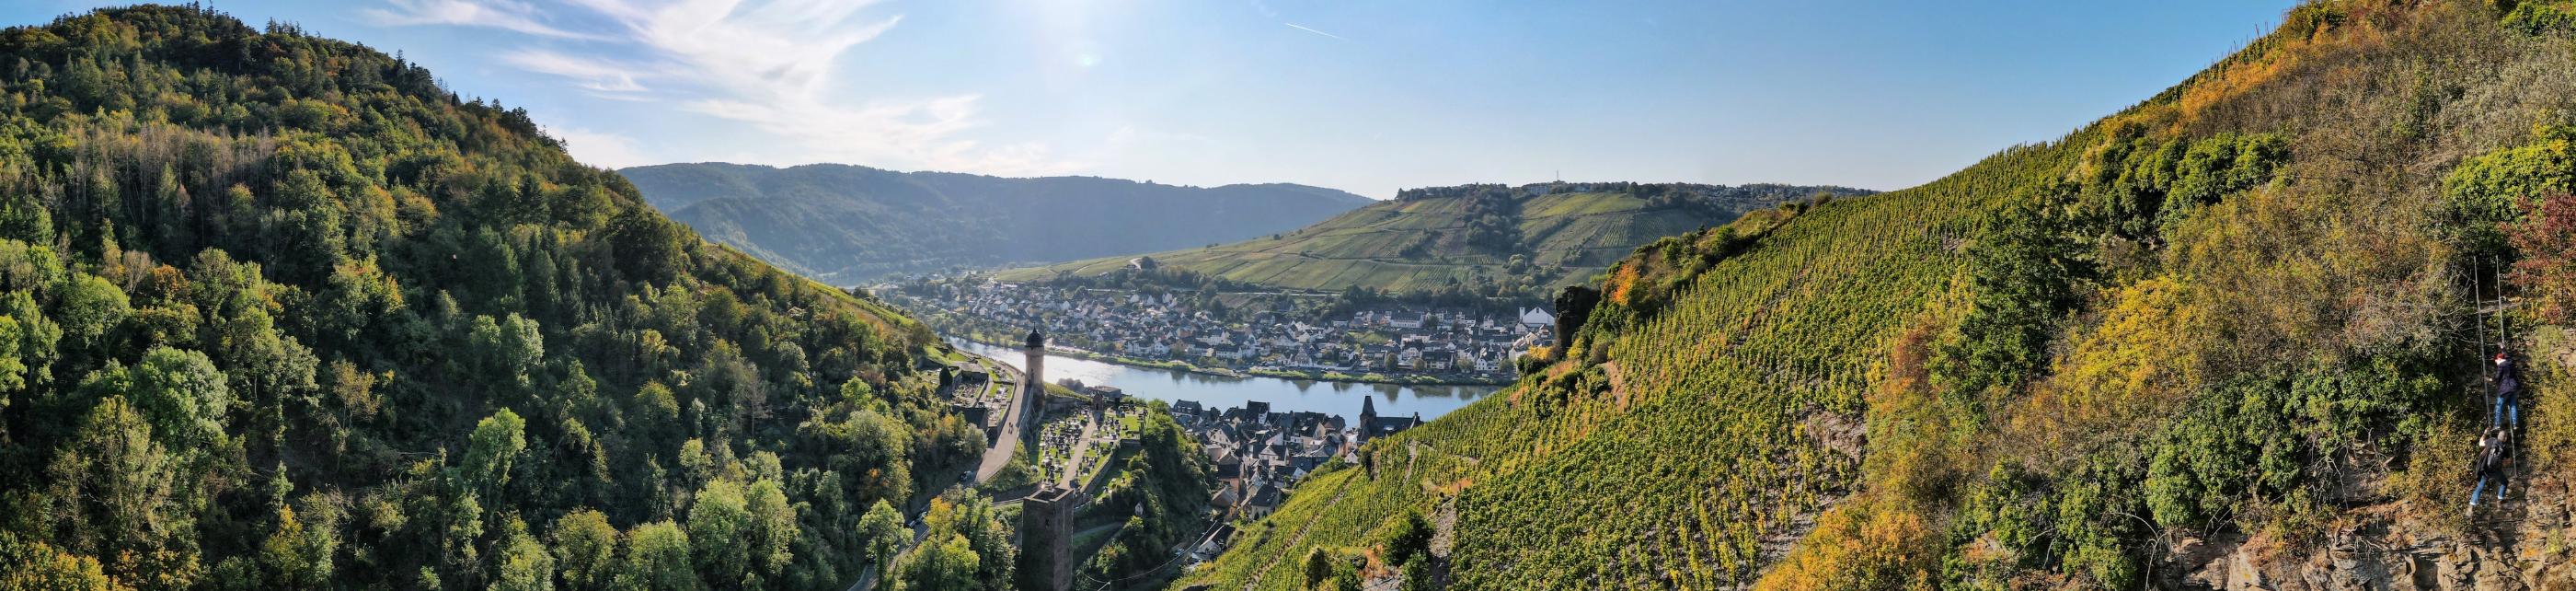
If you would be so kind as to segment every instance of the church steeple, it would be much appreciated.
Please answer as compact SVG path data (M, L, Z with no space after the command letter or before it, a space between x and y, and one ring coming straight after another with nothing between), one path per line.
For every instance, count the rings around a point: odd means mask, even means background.
M1374 409L1373 401L1374 395L1364 395L1363 405L1358 422L1358 440L1365 441L1375 436L1377 429L1377 415Z

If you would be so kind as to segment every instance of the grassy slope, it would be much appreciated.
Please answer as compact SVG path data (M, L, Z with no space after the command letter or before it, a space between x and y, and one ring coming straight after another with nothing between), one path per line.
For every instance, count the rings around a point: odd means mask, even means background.
M1857 405L1869 354L1959 268L1961 257L1941 245L1968 231L1966 224L1994 194L2071 161L2070 149L2018 149L1925 187L1838 202L1803 214L1768 234L1761 247L1709 270L1681 306L1612 346L1629 400L1604 395L1563 406L1522 404L1517 394L1495 396L1374 446L1381 476L1373 481L1356 469L1327 473L1303 485L1285 509L1246 532L1245 542L1190 580L1231 589L1277 563L1258 589L1296 589L1294 560L1313 546L1357 547L1409 508L1430 511L1444 491L1459 489L1461 584L1489 587L1531 583L1543 588L1661 586L1678 579L1720 584L1750 574L1759 538L1843 483L1855 467L1847 460L1820 454L1800 436L1795 416L1811 405L1847 411ZM1667 572L1673 562L1736 566L1702 571Z
M1567 362L1506 392L1371 447L1380 473L1372 480L1354 468L1318 475L1277 514L1247 529L1242 544L1184 582L1267 589L1297 588L1297 562L1313 547L1360 551L1409 509L1432 513L1453 498L1458 515L1452 580L1462 588L1710 588L1746 584L1781 558L1822 508L1858 491L1860 462L1824 448L1810 427L1816 417L1869 417L1871 434L1908 431L1868 405L1899 333L1965 298L1963 245L1977 242L1979 215L2009 200L2030 198L2075 177L2109 125L2144 121L2187 138L2228 131L2287 131L2300 160L2291 174L2303 189L2265 191L2196 220L2166 264L2211 287L2194 304L2237 323L2212 351L2262 348L2261 336L2325 335L2323 339L2268 353L2279 360L2349 354L2356 335L2384 329L2348 307L2375 298L2441 297L2437 250L2403 250L2425 226L2405 224L2457 159L2521 140L2509 129L2565 99L2547 65L2553 47L2476 31L2479 7L2436 8L2425 19L2356 7L2333 42L2300 20L2156 98L2052 144L2014 149L1926 186L1834 203L1781 223L1747 251L1696 275L1661 315L1599 338L1620 378L1613 388L1602 367ZM2449 86L2449 98L2422 98L2414 121L2389 132L2349 122L2391 116L2373 84ZM2019 425L1967 425L1969 438L2011 455ZM2112 438L2085 432L2051 433L2083 448L2126 445L2139 426L2122 426ZM1416 443L1457 456L1400 474ZM2148 410L2127 418L2146 429L2174 418ZM1570 400L1546 400L1550 392L1577 392ZM2045 400L2015 412L2048 411Z
M1449 236L1464 232L1465 198L1435 198L1375 204L1288 234L1225 245L1151 254L1161 264L1241 281L1294 289L1339 290L1354 285L1395 291L1435 289L1456 281L1499 274L1504 259L1470 251ZM1520 227L1540 269L1565 268L1541 278L1543 286L1581 282L1646 241L1727 221L1681 208L1650 208L1645 201L1624 193L1559 193L1527 201ZM1130 257L1119 256L1002 273L1003 280L1037 279L1060 273L1094 274L1123 267ZM1399 257L1406 246L1426 240L1433 242L1425 257Z

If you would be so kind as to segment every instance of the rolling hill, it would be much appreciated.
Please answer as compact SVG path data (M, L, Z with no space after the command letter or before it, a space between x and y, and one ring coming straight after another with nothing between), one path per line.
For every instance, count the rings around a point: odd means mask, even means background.
M1525 291L1585 281L1637 247L1661 237L1727 223L1743 213L1825 193L1840 196L1867 195L1869 191L1839 187L1607 183L1551 183L1520 186L1480 185L1405 190L1396 199L1360 208L1296 231L1224 245L1147 254L1158 266L1278 288L1336 291L1355 286L1398 292L1423 291L1455 285L1504 285ZM1132 257L1120 256L998 273L1000 280L1025 281L1067 274L1090 275L1126 267Z
M0 589L554 589L845 589L910 537L895 506L938 491L983 451L984 437L934 399L928 331L877 302L798 277L703 239L650 208L622 176L575 161L522 110L462 98L404 58L273 22L262 29L198 5L100 9L0 32L0 96L0 340ZM941 563L981 567L987 590L1007 587L1011 549L976 499L952 497L963 509L932 516L940 542L958 536Z
M1007 178L939 172L900 172L826 163L785 168L720 163L637 166L620 171L657 207L711 239L835 285L856 285L885 275L1051 262L1164 250L1234 241L1296 228L1374 201L1342 191L1291 184L1251 184L1201 188L1091 177Z
M2567 2L2353 2L2316 2L2289 11L2281 27L2167 91L2052 141L2012 148L1928 184L1655 242L1559 300L1571 343L1526 357L1521 383L1421 427L1367 444L1356 463L1329 465L1175 588L1298 589L1351 569L1457 589L2551 588L2571 580L2567 480L2576 452L2576 398L2569 398L2576 245L2576 121L2576 13ZM2479 431L2492 421L2480 369L2498 344L2527 360L2518 458L2499 474L2517 496L2470 507ZM1418 514L1439 530L1418 563L1390 565L1391 536Z

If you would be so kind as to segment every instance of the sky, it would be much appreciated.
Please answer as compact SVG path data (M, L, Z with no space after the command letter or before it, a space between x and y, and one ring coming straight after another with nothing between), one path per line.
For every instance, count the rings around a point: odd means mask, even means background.
M211 0L204 3L249 22L292 21L308 32L402 52L461 94L524 108L586 164L609 167L712 160L785 166L821 162L1013 176L1092 175L1190 185L1289 182L1336 188L1383 200L1400 188L1490 182L1600 181L1835 184L1888 191L1924 183L2012 145L2049 140L2164 89L2274 27L2292 0L1910 2L1678 0L1599 2L1389 0ZM0 4L0 24L33 24L114 1L15 0Z

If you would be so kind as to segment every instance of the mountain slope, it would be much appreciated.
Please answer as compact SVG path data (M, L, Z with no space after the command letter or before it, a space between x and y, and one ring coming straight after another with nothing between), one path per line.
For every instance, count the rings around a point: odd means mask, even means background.
M1718 186L1685 184L1643 185L1628 183L1578 184L1553 183L1510 187L1483 185L1406 190L1395 201L1373 204L1293 232L1231 244L1148 254L1158 265L1271 287L1336 291L1355 286L1401 292L1434 290L1453 285L1538 289L1584 281L1642 244L1666 236L1725 223L1746 212L1827 193L1846 197L1870 193L1859 189L1774 185ZM1031 280L1064 274L1091 275L1125 267L1131 257L1121 256L1001 273L1003 280Z
M810 165L787 168L717 163L644 166L621 170L654 205L711 238L834 284L854 284L888 274L1055 261L1155 251L1236 240L1293 229L1372 201L1341 191L1290 184L1230 185L1210 188L1186 187L1088 177L1008 178L933 172L904 173L844 165Z
M937 377L916 369L928 332L876 302L793 276L701 239L653 210L621 176L573 161L521 111L457 98L423 68L372 49L273 24L263 31L199 6L113 8L1 31L0 156L0 408L0 588L444 588L846 588L881 542L906 537L895 509L981 453L983 439L930 396ZM979 533L954 543L1007 581L1010 549ZM853 525L887 523L872 540ZM989 521L952 528L988 533Z
M1513 389L1363 449L1363 463L1322 472L1212 564L1180 582L1226 589L1301 589L1311 556L1376 557L1407 512L1447 525L1426 566L1371 565L1472 589L1567 588L2328 588L2542 588L2568 577L2566 469L2576 432L2564 377L2576 354L2564 328L2571 225L2544 212L2576 212L2575 131L2563 114L2576 100L2567 3L2338 2L2296 8L2280 29L2163 94L2050 143L2014 148L1930 184L1661 242L1620 263L1596 289L1558 300L1581 325L1564 351L1541 351ZM2476 362L2496 345L2479 341L2473 293L2513 295L2508 349L2526 356L2525 466L2512 473L2517 497L2463 520L2476 432L2488 419Z

